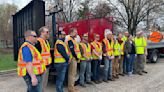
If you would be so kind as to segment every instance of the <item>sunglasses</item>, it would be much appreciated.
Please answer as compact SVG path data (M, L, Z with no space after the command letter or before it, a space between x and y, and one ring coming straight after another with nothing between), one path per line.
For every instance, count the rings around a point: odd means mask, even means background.
M49 31L45 31L43 32L49 33Z
M34 35L29 35L36 38L38 36Z

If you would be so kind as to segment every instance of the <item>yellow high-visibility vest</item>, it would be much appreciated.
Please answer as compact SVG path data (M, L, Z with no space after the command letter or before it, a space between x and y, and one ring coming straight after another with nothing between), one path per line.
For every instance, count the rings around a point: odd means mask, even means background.
M120 43L122 44L117 43L120 45L120 51L121 55L124 55L124 42Z
M81 58L81 60L87 60L87 58L91 58L91 47L89 43L86 45L85 43L80 43L81 47L82 47L84 53L83 54ZM83 57L83 56L86 56L86 57ZM87 46L88 45L88 46ZM87 58L86 57L87 57Z
M58 52L57 48L57 44L59 44L63 45L68 56L70 56L70 53L66 44L67 43L65 43L61 40L57 40L55 44L54 55L54 62L57 63L62 63L66 62L65 58L63 58L63 56Z
M26 67L27 63L23 61L22 48L26 46L30 49L33 59L32 61L33 69L34 74L37 75L44 73L44 72L46 69L44 61L40 53L34 46L27 42L24 42L20 48L19 50L18 57L18 65L17 69L18 73L18 76L25 76L27 73L27 68Z
M38 38L37 40L39 41L42 49L41 54L42 58L45 60L45 65L50 65L52 62L52 60L50 52L50 45L48 41L46 45L46 43L44 39L42 38Z
M76 54L78 59L82 58L81 57L81 53L80 50L79 45L73 38L69 36L67 41L66 42L68 46L68 42L71 40L73 42L74 46L74 50ZM71 53L71 59L73 57ZM69 48L69 50L70 50L70 49Z
M144 54L145 52L145 48L147 44L146 39L143 37L137 38L137 36L134 40L136 49L136 54Z
M121 47L119 43L118 42L117 40L114 45L114 56L118 56L121 55Z
M114 42L112 39L110 44L109 41L106 37L104 40L103 38L103 41L106 47L107 55L108 56L113 56L114 54L113 50Z
M127 41L128 38L125 36L123 36L122 39L122 41L125 41L123 42Z
M95 53L98 53L99 56L102 56L102 44L100 42L96 42L94 41L90 44L95 48L93 49L97 52ZM99 57L95 55L96 54L92 52L92 55L93 59L99 59Z

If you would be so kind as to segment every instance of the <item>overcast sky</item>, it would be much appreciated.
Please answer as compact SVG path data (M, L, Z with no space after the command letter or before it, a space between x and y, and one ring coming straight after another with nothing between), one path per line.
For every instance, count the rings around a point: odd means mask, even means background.
M0 4L5 3L13 3L19 7L19 9L23 8L24 6L28 4L31 0L0 0Z
M27 5L30 1L33 1L31 0L0 0L0 4L5 3L12 3L16 4L19 8L20 9ZM105 1L107 0L93 0L93 3L95 1L95 3L99 1ZM82 1L84 0L80 0ZM45 1L46 1L47 0L45 0Z

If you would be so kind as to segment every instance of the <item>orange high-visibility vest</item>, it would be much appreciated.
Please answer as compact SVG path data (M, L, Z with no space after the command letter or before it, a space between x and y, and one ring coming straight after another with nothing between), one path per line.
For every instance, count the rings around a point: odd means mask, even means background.
M54 60L55 63L62 63L66 62L65 58L63 58L63 56L58 52L57 48L57 44L59 44L63 45L68 56L70 55L70 51L69 53L68 48L66 44L61 40L57 40L55 44L54 55L55 59Z
M78 59L82 58L81 57L81 53L80 50L79 45L73 38L69 36L67 41L66 42L68 46L68 41L72 40L71 41L73 42L74 46L74 50L76 54ZM73 57L71 53L71 59ZM69 48L69 50L70 50L70 49Z
M52 60L50 52L50 45L47 41L47 45L44 39L43 38L39 38L37 39L40 43L42 49L41 54L41 55L45 62L45 65L50 65L52 62Z
M102 56L102 46L100 42L96 42L94 41L90 44L95 48L93 49L97 52L95 53L98 53L99 56ZM92 55L93 59L99 59L99 57L95 55L96 54L92 52Z
M91 59L92 56L91 56L91 47L89 43L87 43L87 45L85 43L80 43L81 46L83 50L84 53L83 53L83 56L81 57L81 60L87 60L87 58L90 58ZM87 58L84 57L83 56L86 56ZM87 46L87 45L89 45Z
M113 56L114 54L113 50L114 42L112 39L110 44L109 41L107 38L104 38L103 41L106 47L107 55L108 56Z
M34 74L37 75L44 73L44 72L46 69L43 58L42 57L38 50L32 45L30 43L26 42L25 41L19 50L18 57L18 66L17 70L18 72L18 76L25 76L27 72L27 68L26 67L27 63L23 61L22 48L26 46L30 49L33 59L32 61L33 69Z

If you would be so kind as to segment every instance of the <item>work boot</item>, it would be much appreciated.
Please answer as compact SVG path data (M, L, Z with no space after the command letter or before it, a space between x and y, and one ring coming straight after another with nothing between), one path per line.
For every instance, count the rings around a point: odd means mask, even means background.
M81 87L86 88L86 85L84 84L80 84Z
M142 72L147 74L148 72L144 70Z
M100 83L104 82L102 80L98 80L99 84Z
M95 84L99 84L99 82L98 81L94 81Z
M119 79L118 73L116 76L117 79Z
M113 78L109 78L110 81L115 81L115 79Z
M85 83L92 85L94 84L94 83L90 81Z
M123 76L125 75L121 73L119 75Z
M108 80L103 80L104 82L109 83Z
M142 73L138 73L140 75L144 75Z

